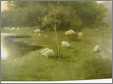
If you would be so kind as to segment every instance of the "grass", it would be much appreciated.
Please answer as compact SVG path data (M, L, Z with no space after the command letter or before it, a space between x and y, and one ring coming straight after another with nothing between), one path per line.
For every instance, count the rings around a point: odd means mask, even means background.
M60 58L49 57L49 58L42 56L40 56L39 51L39 50L32 51L27 53L20 57L15 56L14 58L10 58L6 60L2 60L2 65L3 75L2 80L6 80L13 81L11 80L20 81L20 80L27 81L25 80L29 81L33 80L38 81L48 81L53 80L51 81L60 80L73 80L92 79L111 78L112 76L112 60L111 53L109 54L94 53L93 51L93 47L97 44L101 45L104 51L104 48L105 50L107 46L105 45L110 45L110 46L112 45L106 42L109 40L111 40L111 34L112 36L111 28L110 28L102 27L104 28L92 29L87 28L82 31L84 35L83 36L81 39L81 40L74 41L70 41L71 45L72 45L71 48L61 48L62 57ZM54 49L55 45L54 44L55 40L54 36L55 36L54 32L49 32L43 33L41 37L38 37L38 34L33 33L32 30L28 29L24 29L19 31L14 31L12 32L19 33L28 34L32 36L28 41L26 40L29 44L44 45L42 46L52 48ZM60 41L65 40L70 40L65 37L64 35L64 31L58 31L58 36L60 40ZM46 38L44 35L45 33L47 36ZM107 58L102 58L104 57L109 57ZM23 41L25 40L24 38Z

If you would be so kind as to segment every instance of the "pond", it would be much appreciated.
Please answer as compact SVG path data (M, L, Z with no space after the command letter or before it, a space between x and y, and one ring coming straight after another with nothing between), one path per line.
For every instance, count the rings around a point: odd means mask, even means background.
M18 34L20 35L15 34L11 34L3 33L1 35L1 58L2 60L6 60L7 58L13 56L11 57L18 56L22 56L30 51L35 50L42 48L42 46L33 45L29 44L29 41L31 37L28 35L24 35Z

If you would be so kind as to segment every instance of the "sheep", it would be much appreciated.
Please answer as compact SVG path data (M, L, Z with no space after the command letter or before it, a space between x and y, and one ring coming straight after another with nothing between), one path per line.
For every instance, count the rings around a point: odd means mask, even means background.
M39 33L42 31L40 29L36 29L32 32Z
M76 39L82 39L80 38L84 35L83 34L82 32L75 32L75 31L71 29L65 32L65 36L72 40L73 38L73 40Z
M37 34L39 38L41 35L41 30L40 29L36 29L33 31L35 35L36 34Z
M10 30L11 31L15 30L17 28L13 27L7 27L6 29Z
M100 52L101 49L99 45L95 45L95 47L93 49L94 52Z
M66 37L67 36L71 35L75 35L77 33L73 30L71 29L65 32Z
M55 55L55 51L54 53L53 49L45 48L41 50L40 53L42 56L47 56L45 57L54 56Z
M15 30L15 27L12 27L11 30Z
M71 46L69 42L67 41L62 41L61 44L61 46L65 48L69 48Z

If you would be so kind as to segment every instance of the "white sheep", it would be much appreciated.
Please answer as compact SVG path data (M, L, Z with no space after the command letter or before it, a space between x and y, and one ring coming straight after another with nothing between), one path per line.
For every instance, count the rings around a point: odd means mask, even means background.
M66 37L67 36L70 35L75 35L77 33L73 30L71 29L65 32Z
M13 27L9 30L15 30L15 27Z
M40 53L42 56L47 56L45 57L54 56L55 55L55 51L54 53L53 49L45 48L41 50Z
M67 41L62 41L61 44L61 46L65 48L69 48L71 46L69 42Z
M42 31L40 29L36 29L32 32L39 33Z
M99 45L96 45L93 50L95 52L99 52L101 49Z

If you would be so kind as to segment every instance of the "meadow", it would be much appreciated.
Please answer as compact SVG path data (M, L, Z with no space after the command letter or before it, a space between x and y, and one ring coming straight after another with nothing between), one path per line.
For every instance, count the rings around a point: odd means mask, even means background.
M1 33L1 60L2 80L5 81L57 81L78 80L99 79L103 79L112 78L112 18L111 20L112 14L111 15L112 7L112 1L83 0L65 1L55 0L57 1L29 1L10 0L6 1L1 1L1 25L0 29Z
M10 53L6 60L1 60L2 66L2 80L6 80L13 81L11 80L18 81L32 81L30 80L39 81L47 81L66 80L77 80L90 79L94 79L111 78L112 76L112 39L111 41L112 33L112 28L107 26L101 26L97 28L85 28L81 31L83 34L83 35L79 40L75 39L68 39L64 34L65 31L57 31L58 39L58 43L60 47L60 55L59 57L55 56L50 57L42 56L40 54L40 49L46 48L50 48L54 50L56 49L56 42L55 35L54 31L42 31L40 34L36 32L34 32L34 28L29 28L31 27L26 28L22 27L21 28L17 30L16 28L12 30L5 29L5 28L1 30L3 34L4 33L10 33L24 35L30 35L30 37L28 38L24 38L20 39L20 41L28 45L41 46L39 49L37 48L34 50L31 49L29 50L22 49L22 51L26 53L22 54L18 51L20 50L14 46L15 47L11 47L15 44L11 44L10 42L4 47L9 48L9 52L12 48L13 52L12 53L8 52ZM67 41L69 42L71 46L69 48L61 47L61 41ZM99 45L101 48L102 49L98 52L94 52L93 50L95 46L95 45Z

